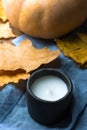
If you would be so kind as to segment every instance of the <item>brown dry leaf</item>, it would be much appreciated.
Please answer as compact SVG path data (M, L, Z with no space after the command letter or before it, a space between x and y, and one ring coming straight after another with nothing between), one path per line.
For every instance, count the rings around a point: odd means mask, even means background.
M0 22L0 39L3 38L13 38L17 36L13 33L13 32L9 24L9 22L3 23Z
M74 33L76 34L71 34L62 38L58 39L56 39L56 42L61 51L65 54L64 55L71 58L82 66L83 65L86 63L87 63L87 35L84 33Z
M0 40L0 44L5 44L3 43L7 44L5 43L9 44L13 44L12 43L13 38L6 39L2 38Z
M6 22L7 20L7 18L4 12L2 5L2 0L0 0L0 19L2 22Z
M19 46L15 46L10 44L0 44L0 70L11 70L11 71L13 70L22 69L26 71L27 72L29 72L36 69L37 68L42 64L45 64L50 62L57 58L61 53L59 50L51 51L50 50L46 48L40 49L35 48L32 44L30 40L26 39L25 40L21 42Z
M19 70L11 71L0 71L0 90L3 86L4 85L5 85L9 83L13 83L11 82L15 83L18 83L19 81L19 80L23 79L24 80L29 78L30 74L26 73L24 70L18 69Z

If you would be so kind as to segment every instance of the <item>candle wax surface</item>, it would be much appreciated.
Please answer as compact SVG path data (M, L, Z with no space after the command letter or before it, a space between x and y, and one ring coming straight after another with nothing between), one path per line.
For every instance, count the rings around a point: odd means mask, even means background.
M32 91L34 95L41 99L49 101L55 101L60 99L66 95L68 91L68 89L66 83L61 79L56 76L47 75L49 76L45 76L36 80L32 85L31 87L31 91Z

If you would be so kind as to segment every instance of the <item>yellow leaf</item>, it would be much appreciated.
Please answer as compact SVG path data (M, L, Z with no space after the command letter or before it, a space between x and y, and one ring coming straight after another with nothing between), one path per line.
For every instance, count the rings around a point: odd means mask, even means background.
M0 23L0 39L3 38L13 38L17 36L15 35L10 27L9 22L5 22L7 23Z
M82 66L85 66L86 68L87 64L86 66L87 60L87 33L85 32L77 32L70 34L64 37L57 39L56 38L56 42L61 51L63 52L65 56L69 57Z
M0 19L2 22L6 22L7 20L7 18L4 12L2 5L2 0L0 0Z

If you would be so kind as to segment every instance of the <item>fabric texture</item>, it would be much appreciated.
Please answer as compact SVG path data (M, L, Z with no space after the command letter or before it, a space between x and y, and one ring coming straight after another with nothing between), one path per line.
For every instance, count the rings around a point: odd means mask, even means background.
M79 68L77 64L72 60L66 57L63 56L65 55L61 55L58 59L60 66L59 65L57 69L59 69L65 72L69 77L72 81L73 85L73 100L71 110L71 115L72 119L70 123L65 127L60 127L57 125L56 125L52 127L48 127L40 124L33 120L28 113L26 100L26 92L25 90L23 91L17 88L13 85L11 84L7 85L4 89L0 91L0 130L87 130L87 69L85 69ZM32 40L35 47L40 48L46 46L50 49L53 50L57 49L56 45L50 40L46 40L36 39L26 35L22 35L22 36L18 38L13 41L15 45L18 45L20 41L27 37L28 38Z

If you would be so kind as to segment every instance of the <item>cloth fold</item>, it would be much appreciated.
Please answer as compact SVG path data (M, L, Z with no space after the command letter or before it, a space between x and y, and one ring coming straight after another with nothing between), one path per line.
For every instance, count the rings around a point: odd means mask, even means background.
M28 113L26 99L26 93L18 89L14 86L10 84L11 85L7 85L4 89L0 91L0 130L75 130L86 130L87 128L86 121L87 123L87 69L85 69L79 68L75 62L68 58L63 55L62 55L57 59L60 60L60 67L57 68L60 69L66 73L72 81L73 85L73 100L71 110L72 121L67 125L68 126L63 128L56 126L51 128L40 124L36 122L32 119ZM24 39L26 37L32 40L34 44L35 47L40 48L41 48L45 46L53 50L58 48L56 46L51 40L47 40L35 39L29 36L24 35L14 40L14 44L18 45L20 41Z

